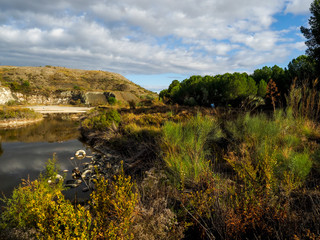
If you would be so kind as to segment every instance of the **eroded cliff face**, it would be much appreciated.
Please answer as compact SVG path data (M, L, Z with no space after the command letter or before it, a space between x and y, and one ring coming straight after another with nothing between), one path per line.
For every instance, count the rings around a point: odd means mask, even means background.
M25 94L18 92L12 92L9 88L0 86L0 104L5 104L11 101L16 101L22 103L30 104L51 105L59 105L80 104L93 105L108 104L108 96L116 96L112 93L108 92L92 92L70 91L57 91L47 95L37 94Z
M10 101L14 101L15 99L10 89L6 87L1 87L0 85L0 104L5 104L9 102Z

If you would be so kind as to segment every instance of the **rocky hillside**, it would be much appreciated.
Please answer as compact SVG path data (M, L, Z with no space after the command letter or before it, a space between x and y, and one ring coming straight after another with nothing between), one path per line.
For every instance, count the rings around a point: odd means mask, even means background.
M121 75L116 73L101 71L92 71L49 66L43 67L24 67L0 66L0 81L1 85L0 94L0 104L12 100L34 104L68 104L78 102L89 104L104 104L109 96L115 96L116 99L122 101L139 101L141 98L156 97L156 94L141 87L133 83Z

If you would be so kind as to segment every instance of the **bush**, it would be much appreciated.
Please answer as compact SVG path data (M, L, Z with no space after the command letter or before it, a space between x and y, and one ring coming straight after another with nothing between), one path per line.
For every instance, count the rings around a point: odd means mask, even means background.
M136 102L133 100L129 100L128 102L130 109L135 109L136 107Z
M262 114L251 116L247 114L243 117L239 117L235 122L229 122L226 124L228 132L231 133L233 140L232 144L234 148L234 152L238 152L238 156L242 159L249 159L250 163L254 167L259 166L268 157L272 156L272 158L275 162L268 172L275 177L274 181L281 181L286 171L293 175L297 181L304 181L311 168L311 163L310 156L305 149L301 140L304 136L304 133L300 129L302 126L299 120L293 118L291 112L276 111L273 116L273 118L268 118L266 115ZM238 171L240 167L237 163L237 171ZM249 162L244 164L248 166Z
M91 222L91 216L88 210L81 206L73 206L69 201L65 199L62 193L63 188L62 181L56 181L56 177L58 170L55 164L57 164L54 157L53 160L48 162L45 175L34 181L24 180L20 186L13 191L12 197L3 199L5 204L4 211L1 216L1 228L23 228L28 229L32 228L36 229L36 235L37 239L89 239L89 230Z
M0 120L17 119L35 119L40 118L43 116L39 113L36 113L34 110L26 108L10 107L2 107L4 108L0 109Z
M185 123L179 123L167 122L163 127L163 133L162 148L164 161L175 176L176 180L184 182L184 181L191 182L199 182L202 176L209 171L210 162L208 157L209 153L207 145L206 145L210 139L219 139L222 135L222 133L219 126L215 120L209 117L202 117L198 115Z
M93 129L102 131L107 129L108 128L112 127L112 125L118 126L121 120L121 117L117 110L111 109L112 110L104 111L99 111L94 113L83 121L82 123L82 127L89 129Z
M293 153L291 157L290 158L289 167L295 176L302 180L305 180L310 171L312 166L312 162L308 153L306 152L302 153Z
M114 97L108 97L108 99L107 100L110 105L115 105L116 103L116 98Z
M133 234L131 231L132 222L136 214L136 206L138 202L138 195L133 192L133 184L130 175L128 178L124 174L122 166L120 173L114 177L114 181L110 183L102 177L98 178L95 183L96 190L91 195L91 202L94 219L93 223L94 227L92 234L94 238L101 239L133 239Z

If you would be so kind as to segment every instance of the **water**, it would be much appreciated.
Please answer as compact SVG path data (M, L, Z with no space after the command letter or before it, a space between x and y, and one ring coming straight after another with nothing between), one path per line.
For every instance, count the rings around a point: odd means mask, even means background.
M0 130L1 143L0 146L0 193L4 193L6 196L10 196L14 188L18 186L21 182L21 179L27 179L28 177L32 180L36 179L43 170L48 159L53 157L54 152L62 170L67 169L71 172L75 165L82 165L78 160L70 160L70 156L71 158L78 149L83 149L90 154L90 148L77 139L81 136L78 130L79 123L74 121L49 118L40 123L33 125L17 129L4 130ZM74 195L76 190L72 190L70 195ZM71 178L69 172L67 178Z

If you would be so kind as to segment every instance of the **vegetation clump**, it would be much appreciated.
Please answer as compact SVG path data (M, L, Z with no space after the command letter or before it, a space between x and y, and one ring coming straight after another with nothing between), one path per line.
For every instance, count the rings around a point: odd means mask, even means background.
M27 119L35 119L40 118L43 116L39 113L36 113L34 110L26 108L12 107L8 107L4 106L0 108L0 120L8 120Z
M121 120L121 117L119 113L115 109L111 109L107 111L104 110L100 111L95 111L91 112L91 115L82 122L82 127L86 128L87 129L93 129L102 131L113 126L118 126Z

